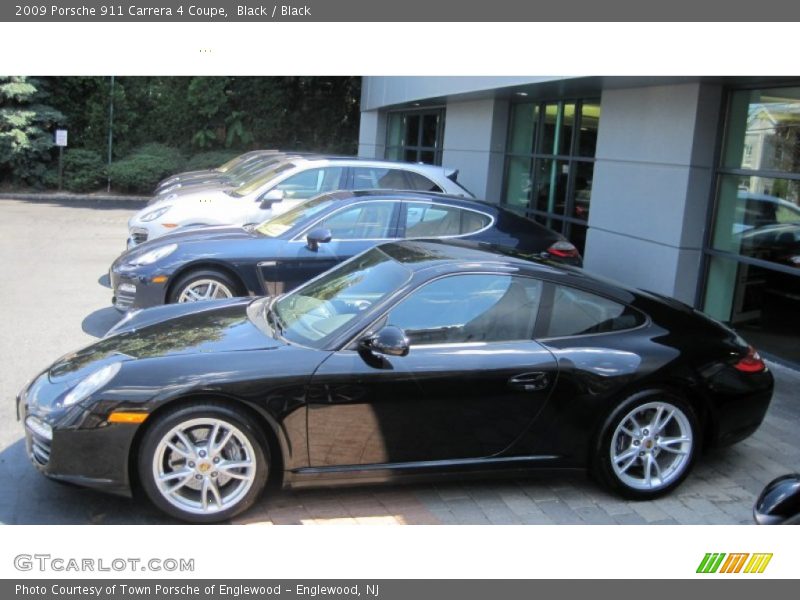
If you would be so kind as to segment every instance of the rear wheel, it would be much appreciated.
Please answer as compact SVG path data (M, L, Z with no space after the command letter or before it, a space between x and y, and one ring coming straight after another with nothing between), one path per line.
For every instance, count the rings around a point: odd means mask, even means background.
M600 436L593 467L594 473L603 483L627 497L635 499L648 499L664 495L679 485L690 472L700 445L700 430L697 418L690 404L681 397L666 391L648 391L633 396L627 399L614 411L606 422Z
M144 435L138 460L139 473L143 488L152 502L166 513L183 520L198 523L209 523L225 520L249 508L262 492L268 477L270 464L268 447L259 429L243 411L227 405L206 402L182 407L161 416Z
M178 303L230 298L241 294L239 287L235 281L227 274L217 270L210 269L190 272L183 276L173 285L168 299L169 303Z

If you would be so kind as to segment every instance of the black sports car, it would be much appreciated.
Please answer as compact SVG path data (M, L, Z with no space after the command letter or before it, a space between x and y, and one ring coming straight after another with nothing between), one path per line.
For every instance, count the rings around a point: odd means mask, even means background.
M561 235L519 215L489 203L432 193L384 191L366 192L337 192L316 197L256 227L215 227L193 228L158 238L124 253L113 263L110 273L115 307L122 311L171 303L254 295L276 295L290 290L339 263L383 241L406 238L458 238L491 243L512 248L531 255L548 257L573 265L580 265L581 258L576 248Z
M252 505L271 474L287 485L350 481L391 480L398 476L488 469L516 471L540 467L588 468L600 481L628 497L648 499L670 491L685 478L703 446L735 443L758 429L772 395L773 377L758 355L736 333L683 304L650 293L626 289L551 262L523 260L511 251L488 251L484 245L463 242L409 241L378 245L288 293L274 297L164 306L128 315L103 340L58 360L24 389L17 399L31 461L47 476L126 494L137 480L155 504L172 515L195 522L220 521Z

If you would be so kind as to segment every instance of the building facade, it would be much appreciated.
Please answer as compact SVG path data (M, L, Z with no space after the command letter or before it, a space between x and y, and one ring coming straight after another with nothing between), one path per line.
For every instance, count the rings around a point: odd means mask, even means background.
M681 300L731 324L757 346L777 358L800 364L800 78L554 77L364 77L359 148L361 156L425 162L459 169L458 181L478 197L497 202L563 233L583 251L586 270Z

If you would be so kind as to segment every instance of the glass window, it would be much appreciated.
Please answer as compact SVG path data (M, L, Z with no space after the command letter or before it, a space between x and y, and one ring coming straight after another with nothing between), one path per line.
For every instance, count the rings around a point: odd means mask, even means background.
M530 103L519 104L513 105L511 111L511 125L508 144L508 152L516 154L531 154L534 150L534 144L536 129L538 118L538 105Z
M595 99L541 103L520 103L511 106L502 204L508 208L523 214L566 236L583 252L591 198L595 150L600 114L600 101Z
M578 134L578 155L585 157L595 157L596 145L600 114L600 104L599 100L593 101L584 100L581 105L580 126Z
M493 342L531 339L541 297L542 284L539 280L505 275L476 275L451 276L430 283L412 293L389 313L387 323L403 328L413 345L428 344L482 342Z
M638 312L626 306L594 294L565 286L555 285L554 296L544 337L559 337L611 332L633 328L644 323L644 317Z
M800 87L736 91L731 95L729 121L725 145L723 167L756 170L780 171L788 173L800 173Z
M371 202L362 204L338 212L324 220L319 227L330 229L333 239L345 240L360 239L385 239L389 238L392 219L396 203L392 202Z
M364 167L357 167L353 169L353 189L396 189L400 190L407 189L408 185L403 171L397 169Z
M421 163L441 165L444 116L444 109L422 109L411 111L393 112L388 115L385 157L391 160L401 160L407 162Z
M795 234L800 228L800 181L753 176L721 175L719 183L719 193L712 245L714 249L765 260L785 265L795 265L800 249L795 240Z
M284 191L286 198L297 199L307 199L325 192L341 189L343 181L342 176L344 171L343 167L331 167L327 168L311 169L296 174L289 177L277 185L273 189Z
M477 231L487 226L492 221L489 216L484 214L443 205L427 203L408 202L406 206L406 237L413 238L463 235Z
M321 347L326 339L340 331L363 310L394 293L411 278L411 272L391 258L378 248L374 248L330 270L320 277L283 296L275 302L273 312L267 316L290 341Z
M405 171L405 174L408 181L408 189L418 191L442 192L443 190L434 182L420 174L410 171Z
M734 91L730 94L721 163L717 173L717 198L710 245L711 255L708 259L703 309L713 317L728 322L756 347L794 361L800 361L800 353L796 340L800 325L800 104L800 87Z

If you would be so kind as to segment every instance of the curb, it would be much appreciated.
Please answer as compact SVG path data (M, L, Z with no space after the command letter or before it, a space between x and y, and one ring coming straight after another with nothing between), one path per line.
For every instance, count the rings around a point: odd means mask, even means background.
M151 196L106 195L90 194L48 193L0 193L0 200L18 200L32 202L51 202L65 204L107 203L125 205L145 205L151 198Z

